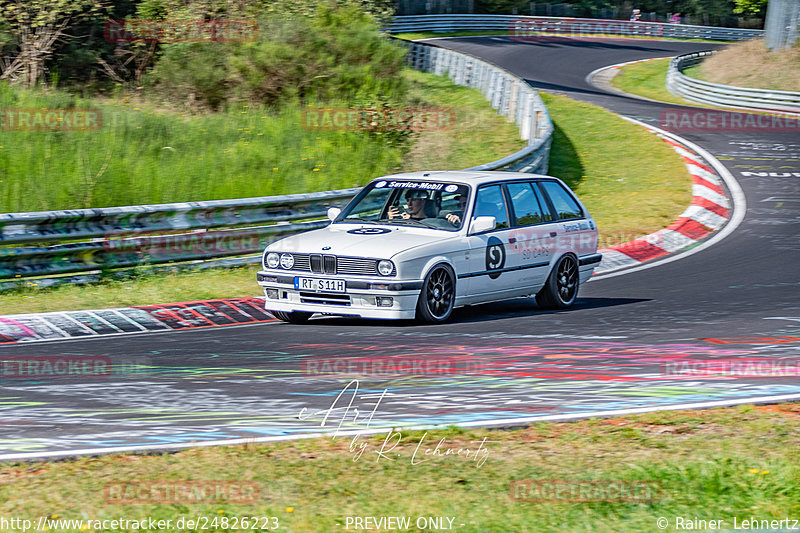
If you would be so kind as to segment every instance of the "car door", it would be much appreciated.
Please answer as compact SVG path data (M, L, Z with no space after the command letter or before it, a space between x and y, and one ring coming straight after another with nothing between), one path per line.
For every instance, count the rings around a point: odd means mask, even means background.
M470 250L469 271L465 276L470 278L469 283L471 301L499 299L516 291L512 272L518 265L518 256L509 253L511 231L510 220L505 193L501 184L482 185L477 191L471 221L480 216L493 216L496 220L496 229L478 234L469 234L467 238Z
M519 269L513 273L514 283L522 289L528 288L533 293L546 282L551 260L556 249L558 230L558 224L554 222L552 212L535 183L531 181L508 182L506 186L512 217L509 253L517 258L513 261L519 264Z
M542 180L537 183L547 199L556 222L553 226L553 230L556 234L556 239L554 253L559 256L572 251L580 258L588 254L593 254L596 250L596 229L593 222L586 220L586 214L571 192L562 184L555 180Z

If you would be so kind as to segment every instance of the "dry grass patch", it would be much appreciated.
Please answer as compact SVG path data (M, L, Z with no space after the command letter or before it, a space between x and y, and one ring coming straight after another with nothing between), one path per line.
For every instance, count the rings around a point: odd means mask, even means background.
M769 89L800 92L800 43L789 49L777 52L770 52L766 47L763 38L729 46L706 60L696 69L691 70L690 75L710 82L741 87Z

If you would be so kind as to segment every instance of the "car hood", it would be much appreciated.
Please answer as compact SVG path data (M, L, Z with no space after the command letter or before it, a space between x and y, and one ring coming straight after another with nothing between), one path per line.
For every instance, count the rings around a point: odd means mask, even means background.
M330 224L324 228L307 232L282 239L268 246L267 251L302 253L317 253L346 256L380 258L388 259L400 252L418 246L454 238L458 233L441 230L435 230L424 228L382 225L346 224Z

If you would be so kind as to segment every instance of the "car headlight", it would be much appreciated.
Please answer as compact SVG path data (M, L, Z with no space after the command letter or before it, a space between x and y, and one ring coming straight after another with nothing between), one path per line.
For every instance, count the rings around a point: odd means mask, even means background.
M280 256L280 264L282 268L287 269L291 269L294 265L294 259L292 255L287 253L285 253Z
M266 259L266 266L273 269L278 267L280 260L279 253L272 252L267 254Z
M388 260L380 260L377 265L377 269L380 275L387 276L391 275L394 269L394 266L392 262Z

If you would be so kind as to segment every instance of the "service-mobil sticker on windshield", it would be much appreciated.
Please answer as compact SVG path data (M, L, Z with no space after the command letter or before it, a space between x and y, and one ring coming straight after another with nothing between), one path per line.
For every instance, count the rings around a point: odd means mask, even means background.
M452 184L425 182L393 181L389 182L381 181L375 184L375 188L381 188L385 187L394 188L417 189L434 190L444 190L451 192L457 189L456 185Z

